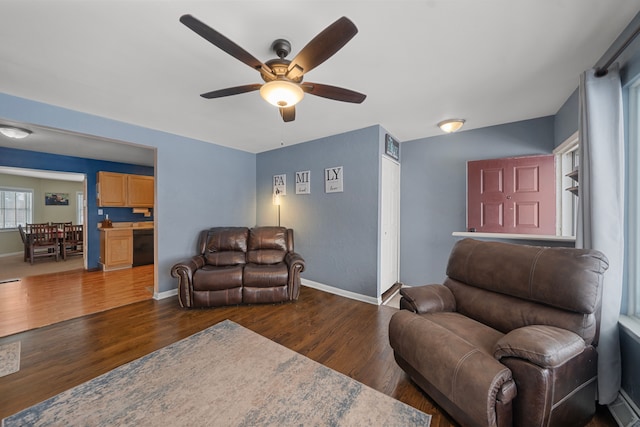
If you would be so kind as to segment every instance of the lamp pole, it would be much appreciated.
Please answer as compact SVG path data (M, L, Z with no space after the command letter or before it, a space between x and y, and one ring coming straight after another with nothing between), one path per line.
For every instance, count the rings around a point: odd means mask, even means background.
M280 198L280 193L279 189L276 188L273 198L273 203L276 205L277 209L277 226L280 227L280 203L281 205Z

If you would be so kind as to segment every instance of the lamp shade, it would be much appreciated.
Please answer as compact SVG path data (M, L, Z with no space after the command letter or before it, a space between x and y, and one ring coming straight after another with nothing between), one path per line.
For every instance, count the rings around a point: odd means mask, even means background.
M7 137L11 138L20 139L24 138L31 134L32 132L26 129L19 128L10 126L0 126L0 133Z
M450 133L458 131L463 125L464 125L465 121L464 119L449 119L441 121L437 125L439 128L445 132Z
M293 106L299 102L304 97L304 92L298 84L285 80L276 80L264 83L260 89L261 97L274 106L284 108Z

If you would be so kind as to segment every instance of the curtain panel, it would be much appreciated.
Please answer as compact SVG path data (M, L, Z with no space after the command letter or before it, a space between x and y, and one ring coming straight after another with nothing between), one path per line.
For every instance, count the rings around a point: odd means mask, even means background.
M600 331L598 347L598 401L602 404L608 404L614 401L619 391L621 380L621 364L618 325L623 285L624 237L624 180L625 172L622 91L618 67L616 63L604 77L596 77L594 68L581 74L579 92L579 129L580 137L579 160L579 184L578 217L576 235L576 247L600 250L609 258L609 268L604 276Z

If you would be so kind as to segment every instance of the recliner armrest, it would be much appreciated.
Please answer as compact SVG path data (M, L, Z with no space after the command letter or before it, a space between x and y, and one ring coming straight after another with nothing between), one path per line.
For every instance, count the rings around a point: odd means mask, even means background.
M450 289L443 285L436 284L413 287L401 288L400 293L402 295L401 304L401 308L409 310L419 314L433 312L443 312L447 311L452 312L456 310L456 304L455 299Z
M304 271L305 267L305 261L302 257L302 256L295 252L287 252L285 256L285 262L289 268L290 269L295 268L293 267L298 267L300 272Z
M543 368L551 368L556 367L584 351L586 345L583 339L573 332L552 326L538 325L530 325L513 330L496 342L494 349L494 357L499 360L506 357L512 357L524 359Z
M206 262L205 258L201 255L197 255L189 259L184 260L177 263L172 267L171 272L172 277L186 279L191 282L194 272L198 269L203 267Z

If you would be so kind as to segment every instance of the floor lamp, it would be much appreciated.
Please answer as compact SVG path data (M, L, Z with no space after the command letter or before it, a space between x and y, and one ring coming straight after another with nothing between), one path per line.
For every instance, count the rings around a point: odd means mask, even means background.
M280 207L281 203L280 198L280 192L277 188L276 190L273 197L273 204L276 205L277 213L277 225L279 228L280 224Z

